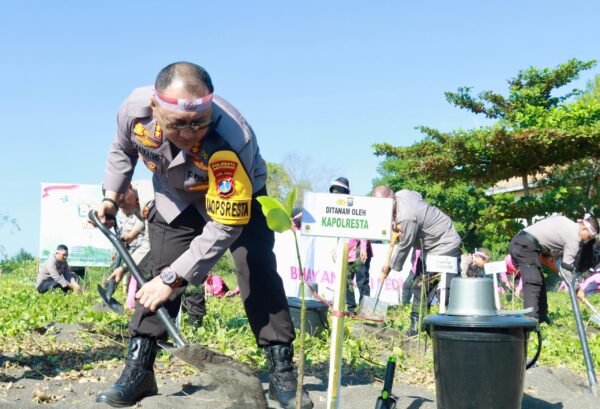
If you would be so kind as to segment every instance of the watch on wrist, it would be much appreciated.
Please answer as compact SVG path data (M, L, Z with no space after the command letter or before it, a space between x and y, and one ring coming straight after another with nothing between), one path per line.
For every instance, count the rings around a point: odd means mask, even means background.
M162 282L172 288L177 288L181 286L184 280L173 270L169 266L161 271L160 275Z

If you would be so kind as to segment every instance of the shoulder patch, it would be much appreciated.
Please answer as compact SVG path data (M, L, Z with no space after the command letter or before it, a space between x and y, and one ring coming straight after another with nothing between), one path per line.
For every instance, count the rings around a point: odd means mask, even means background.
M145 127L141 122L137 122L133 128L133 132L137 141L141 144L146 147L153 148L157 148L161 146L162 142L162 132L157 125L152 133L147 129Z
M235 152L226 150L216 152L209 157L208 164L209 185L206 197L206 209L209 216L214 220L220 223L230 225L244 225L248 223L251 215L251 209L252 193L253 189L251 181L239 158Z

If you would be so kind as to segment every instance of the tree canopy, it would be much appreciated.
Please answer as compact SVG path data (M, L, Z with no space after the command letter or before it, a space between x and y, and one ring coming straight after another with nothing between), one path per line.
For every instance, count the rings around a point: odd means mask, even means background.
M486 117L494 121L491 125L468 130L460 129L445 132L426 126L417 127L426 137L410 146L394 146L389 143L374 144L375 154L385 157L379 168L380 180L395 189L406 188L421 192L427 201L451 215L467 249L482 244L499 252L506 251L508 240L521 228L523 220L558 212L574 217L594 209L599 185L597 172L600 168L597 158L600 153L600 76L583 91L576 89L564 91L565 87L580 76L581 72L595 66L596 61L581 61L573 59L554 68L539 69L534 67L519 71L516 77L508 80L508 89L505 95L492 91L484 91L474 96L472 87L461 87L455 92L445 92L446 99L452 105ZM522 177L525 196L516 202L512 193L490 195L485 191L498 182L513 177ZM529 197L529 179L532 175L536 177L543 193L538 197Z
M569 102L571 98L581 95L582 91L574 89L555 97L557 90L578 78L581 72L595 66L595 61L584 62L573 59L553 69L538 69L533 67L520 71L516 77L508 81L508 96L491 91L484 91L473 97L471 87L460 87L457 92L445 92L448 102L458 107L497 120L493 125L469 130L462 129L444 132L425 126L417 127L426 135L422 141L407 147L395 147L387 143L374 145L376 154L409 162L413 174L424 174L433 180L445 182L460 180L468 180L478 184L487 184L517 176L522 177L527 190L527 177L545 171L547 167L562 164L585 157L591 158L600 155L600 103L594 100L581 100Z

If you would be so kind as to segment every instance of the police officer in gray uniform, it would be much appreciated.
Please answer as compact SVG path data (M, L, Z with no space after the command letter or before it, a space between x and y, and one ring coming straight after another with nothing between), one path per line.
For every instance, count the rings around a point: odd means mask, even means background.
M593 238L598 233L598 222L592 217L587 215L581 220L574 222L566 217L557 215L546 218L520 231L510 242L510 254L523 279L524 284L523 295L525 308L533 307L534 311L528 315L539 320L539 322L551 323L548 312L546 288L541 268L541 257L542 253L551 255L557 259L562 258L561 265L562 269L572 273L575 268L575 263L582 243Z
M112 223L108 216L116 213L118 196L127 190L138 158L153 172L155 203L148 216L153 278L139 290L137 304L129 328L131 339L124 372L113 387L97 395L97 401L116 406L132 405L144 397L158 393L153 368L157 350L156 340L168 337L164 327L154 312L162 303L174 318L179 310L182 292L187 284L199 285L216 262L229 247L236 265L238 283L250 325L259 346L264 348L271 366L269 396L286 408L295 407L296 377L292 367L294 331L282 281L276 270L276 263L273 251L274 235L267 225L256 197L267 194L265 186L267 174L266 164L260 154L255 134L238 111L225 100L214 94L210 76L202 67L181 61L165 67L158 75L154 86L135 89L120 108L118 115L118 129L108 156L104 181L106 192L98 211L99 220L108 225ZM307 393L302 391L302 408L313 408Z
M461 254L460 248L461 240L453 225L452 220L439 209L425 202L418 192L403 189L395 193L387 186L380 185L374 188L372 195L376 197L386 197L393 198L395 202L394 209L394 217L395 229L401 233L398 244L392 256L391 265L384 265L383 274L387 277L392 267L397 271L401 270L404 263L410 252L411 248L423 250L425 258L429 255L440 255L456 257L457 269L460 274L459 262ZM412 308L410 317L411 325L407 335L411 336L416 334L420 311L421 295L420 287L422 283L421 271L415 271L416 276L412 289L413 297ZM451 274L446 283L446 287L450 288Z

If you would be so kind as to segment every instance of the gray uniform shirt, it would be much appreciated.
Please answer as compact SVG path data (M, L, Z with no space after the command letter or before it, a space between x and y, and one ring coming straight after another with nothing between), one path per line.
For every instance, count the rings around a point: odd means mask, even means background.
M402 232L392 258L392 267L396 270L400 271L406 258L409 254L412 247L421 249L421 239L423 242L423 250L432 255L450 255L454 252L456 257L460 257L460 248L461 240L453 225L452 220L439 209L426 203L418 192L402 189L395 194L396 202L396 223L401 226Z
M36 286L37 288L45 279L52 278L64 288L67 287L70 281L75 278L74 274L69 271L69 267L67 262L60 262L56 259L54 253L48 257L48 259L40 266L37 279Z
M566 217L565 216L551 216L536 223L523 230L532 235L538 240L543 252L549 253L557 259L562 258L562 262L573 265L579 250L581 239L579 233L579 225Z
M104 180L104 188L124 194L131 179L138 156L153 173L153 182L156 209L169 224L192 203L207 222L201 235L193 240L188 250L172 263L171 267L186 280L195 284L201 283L210 269L241 233L242 224L225 224L215 221L214 212L225 208L212 202L212 218L206 208L206 198L209 187L209 169L213 155L226 151L235 153L235 160L243 169L249 180L251 192L256 192L265 186L267 173L265 161L261 157L255 134L238 111L220 96L213 96L212 128L199 146L187 152L175 149L166 139L153 118L150 104L153 88L149 86L134 90L120 108L117 119L118 127L107 161ZM236 206L227 209L231 217L247 210Z

